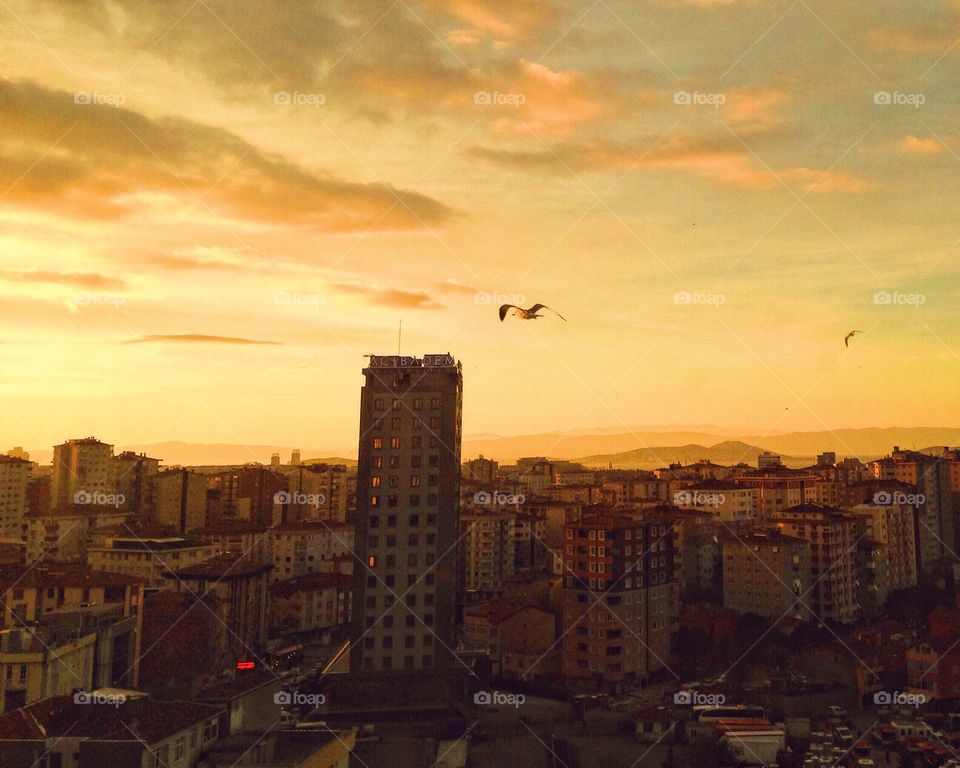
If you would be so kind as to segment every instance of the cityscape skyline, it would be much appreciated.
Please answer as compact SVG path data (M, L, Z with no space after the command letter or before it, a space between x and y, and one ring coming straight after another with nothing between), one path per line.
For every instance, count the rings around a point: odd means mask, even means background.
M6 0L0 0L0 768L960 768L960 207L959 0Z

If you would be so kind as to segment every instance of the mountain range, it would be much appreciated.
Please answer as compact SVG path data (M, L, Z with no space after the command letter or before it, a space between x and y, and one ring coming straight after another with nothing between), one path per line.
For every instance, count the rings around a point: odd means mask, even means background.
M894 445L915 450L933 451L960 444L960 428L930 427L840 429L831 431L775 433L737 433L731 428L707 426L683 428L665 427L583 429L568 433L544 433L518 436L468 435L463 438L462 455L464 460L481 455L498 460L502 464L515 462L520 457L545 456L552 458L580 461L590 466L602 466L650 468L673 462L687 463L706 458L723 465L743 461L755 465L757 455L764 450L778 452L789 467L809 465L818 453L832 450L840 458L852 456L865 460L889 455ZM115 451L130 450L162 459L165 465L224 465L254 462L269 463L272 453L279 453L283 462L288 463L293 447L273 445L203 444L173 441L157 443L115 446ZM340 449L301 449L301 460L356 465L355 453ZM30 450L32 460L48 465L53 456L50 449Z

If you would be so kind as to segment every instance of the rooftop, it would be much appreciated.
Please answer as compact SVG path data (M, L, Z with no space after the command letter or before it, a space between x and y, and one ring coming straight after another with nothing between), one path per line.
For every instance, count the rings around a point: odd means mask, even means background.
M176 570L164 573L164 578L192 579L209 579L226 580L243 578L269 572L273 569L273 565L252 560L238 554L224 553L199 563Z
M152 745L218 715L223 711L222 707L190 702L160 702L145 698L130 700L117 706L97 706L75 702L72 694L49 698L0 715L0 740L42 740L65 737L69 732L70 738L141 742Z

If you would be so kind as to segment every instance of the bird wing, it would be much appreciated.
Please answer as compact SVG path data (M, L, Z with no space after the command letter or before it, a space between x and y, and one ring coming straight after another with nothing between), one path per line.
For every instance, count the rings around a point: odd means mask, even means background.
M565 321L565 318L559 313L545 305L539 303L534 305L526 311L531 313L535 313L541 309L547 309L556 314L563 320Z
M521 309L515 305L508 304L500 305L499 311L499 315L501 322L504 320L507 314L508 310L512 308L517 310Z

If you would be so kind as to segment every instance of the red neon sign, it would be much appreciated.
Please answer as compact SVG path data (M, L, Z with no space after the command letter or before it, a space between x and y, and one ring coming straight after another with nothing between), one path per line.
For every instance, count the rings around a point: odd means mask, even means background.
M236 664L236 670L249 670L255 668L255 661L238 661Z

